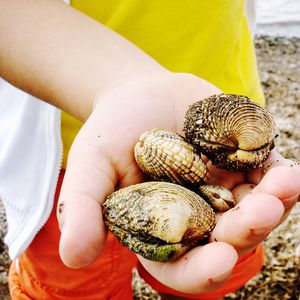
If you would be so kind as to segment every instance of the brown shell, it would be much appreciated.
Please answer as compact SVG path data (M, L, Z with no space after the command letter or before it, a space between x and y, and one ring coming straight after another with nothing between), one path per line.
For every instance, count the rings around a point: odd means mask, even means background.
M226 94L218 94L197 102L190 107L185 117L184 129L186 140L190 143L200 152L208 156L214 164L227 169L240 171L252 169L261 166L261 164L267 157L270 151L274 147L275 129L275 124L271 114L245 96Z
M209 174L205 164L192 146L185 141L181 136L171 131L157 129L153 129L143 133L135 146L134 151L135 158L137 163L143 172L149 175L151 179L176 183L183 185L188 184L197 184L205 182L208 180Z
M215 225L215 215L211 207L197 194L181 186L175 184L164 182L146 182L121 189L109 196L103 206L104 221L108 227L126 247L148 259L159 261L165 261L177 258L210 234Z
M244 96L219 94L200 101L191 106L186 115L184 126L186 141L179 135L170 131L155 129L143 133L135 147L135 158L142 171L150 176L153 180L169 181L183 185L194 186L207 181L209 177L208 171L200 156L202 152L209 157L215 165L232 170L241 171L259 167L266 158L274 145L275 131L275 125L271 115L267 111ZM176 259L208 236L214 227L216 222L215 215L212 209L200 196L189 190L176 184L164 182L147 182L122 189L109 196L103 206L104 220L110 231L117 236L121 243L133 251L149 259L159 261L166 261ZM219 187L211 186L204 186L199 188L199 193L208 200L217 211L224 211L235 205L234 200L230 192Z

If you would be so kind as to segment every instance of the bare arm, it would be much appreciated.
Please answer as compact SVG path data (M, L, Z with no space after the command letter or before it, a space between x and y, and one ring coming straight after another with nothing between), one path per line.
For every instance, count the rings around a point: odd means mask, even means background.
M118 85L126 81L153 73L166 71L159 64L128 41L109 29L65 4L60 0L45 0L41 1L29 0L22 0L14 1L0 0L0 73L3 78L22 89L36 96L69 112L84 121L91 112L92 101L97 93Z

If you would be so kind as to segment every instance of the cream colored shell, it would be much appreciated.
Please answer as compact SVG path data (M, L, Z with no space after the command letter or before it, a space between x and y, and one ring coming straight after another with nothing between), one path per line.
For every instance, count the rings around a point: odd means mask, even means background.
M205 164L192 146L185 141L181 136L171 131L156 129L152 129L142 134L134 149L134 155L137 163L143 172L145 173L155 180L169 181L183 185L187 184L199 184L207 181L209 177L209 174Z
M204 197L208 196L208 201L217 211L224 211L235 205L231 192L219 187L211 186L198 186L208 181L209 175L207 168L201 158L201 153L207 155L216 166L236 171L242 171L260 167L274 146L275 126L273 118L267 111L244 96L219 94L200 101L191 106L187 112L184 125L185 139L177 134L166 130L152 129L142 134L134 149L135 158L141 170L154 180L174 182L147 182L122 189L109 196L103 206L105 223L108 227L127 248L151 260L162 261L176 259L209 235L215 225L215 215L211 207L199 195L179 185L184 185L199 192Z
M199 241L208 236L215 225L215 215L211 207L197 194L181 186L175 184L164 182L147 182L127 187L115 192L108 197L103 207L104 220L109 229L113 232L124 245L133 251L149 259L160 261L164 261L177 258Z

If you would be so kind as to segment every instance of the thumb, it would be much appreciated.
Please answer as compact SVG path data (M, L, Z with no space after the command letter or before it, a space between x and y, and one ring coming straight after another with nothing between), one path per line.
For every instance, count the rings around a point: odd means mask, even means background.
M113 192L117 181L117 175L111 162L105 152L96 144L91 143L84 134L79 133L74 142L71 148L68 159L68 164L61 191L58 204L57 213L61 234L59 249L60 256L64 264L73 268L78 268L86 266L95 260L102 250L104 246L106 238L106 232L102 217L102 209L101 205L107 196Z

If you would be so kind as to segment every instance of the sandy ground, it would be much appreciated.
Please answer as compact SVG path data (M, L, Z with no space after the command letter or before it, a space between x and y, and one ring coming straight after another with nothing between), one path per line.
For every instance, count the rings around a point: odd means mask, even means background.
M299 92L300 86L300 39L293 38L289 39L283 38L257 37L255 42L260 72L268 108L275 117L279 135L276 145L277 149L286 157L300 160L300 96ZM265 242L266 249L265 262L262 272L248 282L245 287L233 294L227 295L225 299L278 300L288 299L299 300L300 286L300 247L296 248L300 243L300 202L292 212L289 218L272 233ZM9 299L7 285L7 276L9 261L6 249L1 238L0 243L0 300ZM135 273L133 283L135 291L135 299L155 299L159 298L151 288L143 283ZM3 207L0 201L0 237L3 238L6 231L6 221Z
M270 112L274 115L279 135L276 144L276 149L286 157L300 161L300 49L300 39L277 39L265 37L256 39L256 48L261 78L267 101L267 106ZM300 248L297 248L300 243L300 202L293 210L288 219L273 232L265 242L266 253L265 254L265 263L261 273L252 279L246 286L236 293L228 295L226 299L276 300L291 299L300 300L299 296L300 290Z

